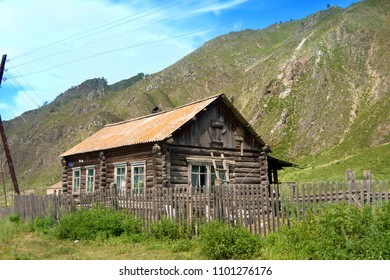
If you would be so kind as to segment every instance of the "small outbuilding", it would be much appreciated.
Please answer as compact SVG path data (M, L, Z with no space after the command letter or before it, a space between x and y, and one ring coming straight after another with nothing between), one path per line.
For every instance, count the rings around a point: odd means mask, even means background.
M234 184L255 184L267 186L271 183L277 183L277 171L293 164L273 157L268 154L271 150L228 99L225 95L221 94L191 103L171 110L108 125L61 155L63 168L62 185L62 192L78 195L82 192L90 192L100 189L111 188L141 192L146 188L160 188L183 187L191 186L200 190L211 188L218 182L223 185Z

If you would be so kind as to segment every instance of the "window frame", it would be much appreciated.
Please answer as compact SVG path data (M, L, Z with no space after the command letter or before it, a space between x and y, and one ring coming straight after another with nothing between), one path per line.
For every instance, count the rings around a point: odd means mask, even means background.
M72 168L72 194L78 194L80 193L81 185L81 167L74 167L76 168ZM75 189L76 183L76 172L78 172L78 183L77 190Z
M193 161L188 164L188 170L189 172L188 177L190 181L191 182L189 182L193 190L194 189L203 190L207 190L211 185L211 176L212 172L211 171L211 167L210 163L206 163L202 161L197 162ZM200 176L203 174L207 175L205 177L206 184L204 186L200 185L196 186L193 185L193 178L194 172L193 174L193 167L195 166L200 166L198 167L204 166L206 170L206 173L202 172L201 173L201 168L199 168L199 172L196 172L195 174L199 176L198 180L200 183L201 179Z
M114 163L114 182L116 185L116 189L119 190L126 190L127 186L127 163L126 163L120 162L122 163ZM119 175L122 177L123 177L124 186L121 186L121 184L118 184L118 169L120 169L124 168L124 173ZM122 180L121 181L122 183Z
M131 188L132 192L139 193L143 193L143 192L146 187L146 161L135 161L137 162L132 162L130 163L131 171ZM141 188L139 185L140 180L139 179L135 180L135 176L143 176L143 185ZM136 172L138 173L136 174L134 169L142 167L143 169L143 173ZM135 184L135 181L138 181L138 185L136 188Z
M91 192L95 191L96 175L96 170L95 166L87 166L85 167L86 171L86 192ZM91 190L88 189L90 178L92 178L92 188ZM89 170L93 170L93 176L91 177L89 174Z
M215 186L216 174L215 176L216 171L213 165L213 161L211 157L187 157L188 169L188 177L189 185L191 185L192 189L198 188L198 190L202 191L206 191L210 188L212 188ZM192 174L192 169L193 165L206 166L207 172L207 184L203 189L201 186L195 187L197 186L193 186L192 178L193 172ZM225 172L224 176L224 180L222 180L223 185L229 183L229 169L230 164L234 164L236 162L229 160L224 159L227 166L227 170ZM221 159L217 158L219 159L213 159L215 160L217 165L221 165L222 167L222 157Z

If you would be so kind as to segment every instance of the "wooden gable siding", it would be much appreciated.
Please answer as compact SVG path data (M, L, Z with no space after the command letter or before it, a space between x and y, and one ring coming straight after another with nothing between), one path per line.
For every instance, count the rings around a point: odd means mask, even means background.
M239 121L232 111L220 100L219 100L203 110L192 120L190 121L173 134L174 144L185 146L211 148L217 148L236 149L237 143L236 138L239 131L243 131L244 150L259 150L259 144L246 128L242 127Z

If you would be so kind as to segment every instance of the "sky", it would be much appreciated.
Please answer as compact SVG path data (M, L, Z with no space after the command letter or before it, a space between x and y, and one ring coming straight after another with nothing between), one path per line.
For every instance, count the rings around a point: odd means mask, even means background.
M28 110L37 109L71 87L79 84L88 79L103 77L111 84L131 77L139 73L152 74L165 69L213 38L230 32L248 29L262 29L272 24L286 21L300 19L318 11L326 9L328 4L344 8L358 0L174 0L51 0L0 0L0 56L7 54L7 59L0 91L0 114L3 120L10 120Z

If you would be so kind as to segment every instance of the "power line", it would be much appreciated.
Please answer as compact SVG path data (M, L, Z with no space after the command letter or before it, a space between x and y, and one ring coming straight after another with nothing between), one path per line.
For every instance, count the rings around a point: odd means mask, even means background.
M140 27L135 28L116 34L97 40L87 43L77 48L84 47L88 45L95 44L99 42L104 41L123 34L136 31L150 26L159 23L170 20L175 18L180 17L193 12L207 7L219 2L218 0L196 8L165 18L147 24ZM150 13L134 19L129 20L125 22L112 26L106 28L98 31L76 39L70 41L70 42L76 40L83 38L88 37L95 34L115 27L128 23L152 14L177 5L175 4L156 11ZM68 52L76 48L73 48L54 53L40 58L23 63L9 68L11 69L29 64L36 62L61 54Z
M148 45L150 45L161 42L188 36L196 33L200 33L205 31L209 29L202 29L204 30L195 31L175 36L158 40L138 44L124 47L106 51L98 53L88 56L77 59L56 65L36 71L25 74L23 75L26 76L31 75L46 71L55 68L70 64L84 60L102 55L106 54L120 51L132 48ZM14 78L18 78L18 75L17 77Z
M139 27L116 34L91 42L87 43L82 46L84 46L97 43L123 34L139 30L152 25L166 21L188 14L197 10L202 9L208 6L210 6L217 2L219 2L219 0L217 0L206 5L195 8L178 14L162 19L156 21L143 26Z
M26 52L14 57L13 60L15 60L47 48L70 40L71 39L77 40L82 38L90 36L91 35L84 35L83 37L83 34L87 34L105 27L112 24L122 21L129 18L143 13L156 8L164 5L170 2L175 1L173 0L169 0L152 7L130 15L115 21L96 27L90 29L85 31L78 34L73 35L64 39L59 40L44 46L38 48L31 51Z
M90 33L84 36L78 36L78 35L64 39L40 48L35 51L37 51L48 47L54 45L63 41L66 42L71 42L88 37L107 30L135 21L144 17L149 16L155 13L160 12L165 9L167 9L178 5L179 4L175 4L149 13L133 19L111 26L105 28L91 33L87 31L80 34L88 33ZM43 60L44 59L68 52L76 48L70 48L72 49L68 49L64 50L42 57L16 65L16 66L9 67L9 69L22 66ZM133 16L151 9L153 9L159 6L161 6L161 4L159 5L154 7L132 15ZM121 19L108 24L109 25L123 20L124 19ZM90 44L92 43L87 43L79 47L82 47ZM12 59L14 60L20 57L19 55ZM98 41L91 42L94 43L102 41L103 40L98 40ZM136 29L132 29L134 30L126 31L127 32L138 30ZM104 40L111 38L111 36L103 39ZM105 26L105 25L98 28L95 29L99 29ZM165 2L167 3L173 1L173 0L169 1ZM151 25L150 23L146 26ZM36 52L34 51L33 51L29 53ZM72 39L73 40L68 40L68 39ZM124 18L125 19L129 17Z
M7 70L6 75L9 77L6 77L6 82L8 81L10 86L14 88L16 92L22 91L22 92L26 92L26 90L17 79L13 74L8 71ZM27 105L32 102L36 107L40 107L38 103L29 95L27 94L31 102L28 102L23 93L21 93L19 96L22 98ZM19 88L19 89L17 88L18 86Z
M19 77L20 77L24 80L27 85L35 94L40 100L43 105L44 101L41 97L30 84L20 72L18 69L15 69L19 75Z

